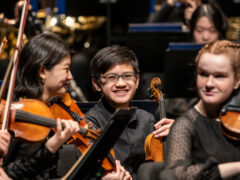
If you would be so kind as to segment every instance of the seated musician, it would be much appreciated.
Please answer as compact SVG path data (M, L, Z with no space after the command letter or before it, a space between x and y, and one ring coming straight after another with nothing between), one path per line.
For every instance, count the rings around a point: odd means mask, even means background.
M197 8L194 12L191 19L190 20L189 25L190 33L194 42L197 43L204 44L216 41L216 40L225 39L226 37L226 33L229 27L228 20L225 15L222 11L221 9L216 3L212 2L212 3L203 4L197 7Z
M46 67L51 73L56 72L56 69L66 68L59 73L59 79L55 79L59 89L58 93L64 92L67 86L68 80L66 77L64 80L64 75L69 73L65 70L69 68L70 57L66 47L62 42L53 36L47 35L41 35L33 38L25 45L21 53L20 57L15 90L15 99L18 100L21 98L27 99L35 99L40 101L46 103L51 96L54 95L52 89L47 86L49 78L39 76ZM42 177L42 179L48 179L49 177L48 173L42 174L42 173L53 166L57 160L58 156L58 150L66 140L79 130L78 124L74 121L62 120L57 120L57 125L56 132L52 136L47 138L43 143L22 143L14 138L10 145L9 152L5 158L3 167L8 176L14 179L32 179L37 177ZM62 128L61 124L64 124L65 128Z
M92 122L98 128L104 128L105 125L113 112L118 108L128 108L139 84L139 72L138 61L135 54L127 48L119 46L110 46L100 50L91 61L90 69L92 78L92 83L97 91L101 92L102 96L99 102L91 109L85 115L86 120ZM170 127L174 120L164 119L154 125L155 120L153 115L141 109L137 109L137 110L114 146L114 148L116 159L119 159L122 164L134 177L139 165L145 160L144 143L147 135L153 132L155 137L159 138L168 135Z
M0 163L2 166L3 157L7 154L10 141L11 136L10 135L7 130L0 130ZM0 179L5 180L10 180L10 179L1 167L0 168Z
M29 41L23 48L21 53L15 91L15 98L18 100L29 98L39 100L45 104L47 104L52 97L57 96L63 96L66 92L72 78L70 70L71 61L69 48L56 36L53 34L45 33L36 36L29 40ZM6 158L6 162L4 167L8 175L14 179L33 179L35 178L46 179L59 177L58 166L59 158L61 158L60 152L64 151L64 147L61 146L74 134L79 130L79 126L77 122L72 120L58 120L57 125L57 129L54 135L48 137L46 141L40 144L36 144L24 143L15 141L10 149L9 158ZM117 165L116 172L112 172L106 175L105 178L110 177L131 179L129 174L118 162ZM67 154L67 159L72 158L76 160L81 153L79 152L77 148L72 148L72 152ZM60 121L64 124L65 128L63 130ZM65 167L66 169L70 167Z
M199 96L199 99L195 106L193 107L186 113L176 120L170 131L167 141L167 153L165 157L166 167L172 171L178 179L240 179L240 151L239 140L236 141L224 135L220 127L221 120L219 120L220 112L223 103L231 96L233 92L239 90L240 76L240 45L224 40L205 45L199 52L198 56L196 58L197 69L196 76L196 83Z

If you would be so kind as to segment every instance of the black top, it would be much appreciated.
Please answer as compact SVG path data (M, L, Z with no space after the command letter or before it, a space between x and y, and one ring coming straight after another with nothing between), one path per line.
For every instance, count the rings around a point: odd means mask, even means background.
M219 122L212 119L207 118L203 116L194 108L192 108L185 114L176 120L174 124L171 129L170 133L167 140L167 147L166 164L167 168L171 168L179 179L220 179L220 174L217 165L221 163L231 162L236 161L240 161L240 143L229 139L224 136L220 129ZM234 176L233 178L239 179L240 176Z
M10 146L9 151L5 159L4 168L5 172L13 179L17 179L21 180L26 179L40 179L49 179L49 174L43 171L46 170L50 170L57 161L57 154L53 154L46 148L45 143L37 144L30 144L17 142L13 139Z
M139 166L145 159L144 145L147 135L153 132L153 128L155 120L152 114L151 114L146 111L141 109L137 109L132 118L114 146L113 148L116 156L116 159L120 160L121 163L132 175L135 179L135 175ZM103 128L111 116L114 111L110 106L105 99L101 99L98 103L85 114L86 121L92 121L96 128Z

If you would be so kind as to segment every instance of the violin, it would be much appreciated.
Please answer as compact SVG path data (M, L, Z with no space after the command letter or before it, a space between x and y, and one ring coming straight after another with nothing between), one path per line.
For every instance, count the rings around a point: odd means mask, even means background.
M234 92L230 99L222 106L220 113L220 126L222 131L224 135L231 139L236 140L240 140L240 91L238 90L235 92Z
M72 136L72 138L66 143L69 144L74 143L82 153L85 153L88 148L92 145L94 138L96 141L97 136L99 136L99 132L91 130L86 122L84 118L84 115L78 107L78 106L73 100L67 92L60 100L59 98L51 101L55 103L49 103L51 104L49 107L50 110L55 120L56 119L58 118L63 119L73 119L76 121L78 121L79 126L82 127L89 128L89 129L92 133L93 134L89 134L89 138L85 138L83 137L79 134L78 133ZM73 113L72 115L71 117L71 113Z
M56 127L56 120L53 119L53 116L51 112L47 106L42 102L38 100L32 99L21 99L17 102L15 102L11 104L11 108L10 121L8 124L8 129L13 132L14 132L16 138L20 139L24 141L31 142L35 143L44 141L48 135L51 129L52 128ZM5 106L5 100L1 100L0 109L0 126L2 126L3 114ZM79 131L83 136L88 133L86 129L82 128Z
M152 160L157 162L161 162L164 160L164 156L163 145L162 139L158 139L154 137L153 133L152 133L148 135L145 141L145 150L146 160ZM151 84L151 89L153 93L153 96L159 104L160 119L166 117L165 112L163 97L163 95L161 91L160 90L161 81L160 79L155 77L155 78L152 79Z
M91 128L92 128L92 124L91 123L89 124L85 122L84 116L85 116L80 109L73 99L70 97L69 93L67 93L59 100L61 101L58 100L51 104L49 108L53 115L56 120L56 118L67 119L73 119L77 121L78 121L80 127ZM72 143L77 146L77 147L82 153L83 154L87 152L94 142L93 140L96 140L96 138L83 137L79 134L78 133L74 135L73 135L71 139L67 142L67 144L71 144ZM102 166L106 171L110 171L115 170L115 155L112 149L111 149L109 154L107 158L103 159ZM99 135L98 129L97 131L96 129L95 135ZM95 130L91 130L92 133Z

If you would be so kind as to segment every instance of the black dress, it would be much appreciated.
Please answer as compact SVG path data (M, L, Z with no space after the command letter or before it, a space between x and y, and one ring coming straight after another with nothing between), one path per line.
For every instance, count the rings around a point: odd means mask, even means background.
M172 127L169 135L167 141L166 166L174 171L174 174L180 179L221 179L218 167L218 164L237 161L240 161L240 143L229 139L224 136L220 129L219 122L212 119L207 118L203 116L194 108L192 108L185 114L176 120ZM240 179L240 175L236 176L230 179Z

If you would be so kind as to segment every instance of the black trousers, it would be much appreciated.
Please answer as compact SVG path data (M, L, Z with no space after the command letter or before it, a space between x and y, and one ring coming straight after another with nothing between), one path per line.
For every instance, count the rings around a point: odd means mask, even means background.
M172 170L165 169L164 163L162 162L145 162L147 163L143 163L139 168L137 174L137 180L177 180L176 176L170 171Z

